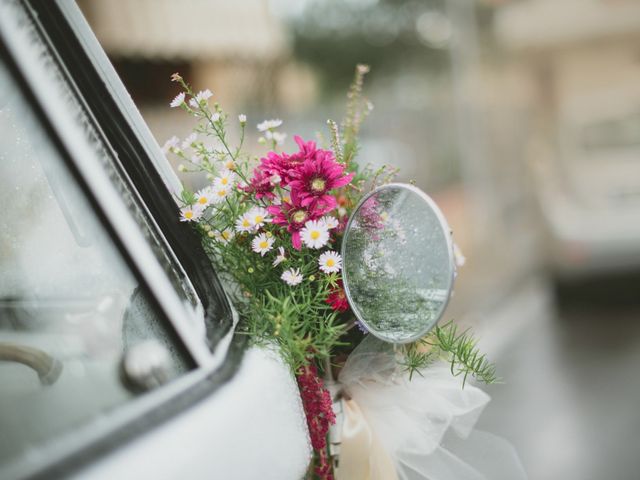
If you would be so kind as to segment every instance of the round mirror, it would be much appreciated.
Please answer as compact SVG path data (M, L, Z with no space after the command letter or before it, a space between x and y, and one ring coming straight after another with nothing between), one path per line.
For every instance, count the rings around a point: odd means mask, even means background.
M451 233L442 213L430 197L414 186L403 184L389 184L376 189L364 197L354 211L346 227L342 246L343 268L343 281L348 300L356 316L368 331L382 340L394 343L405 343L417 340L433 328L444 312L452 290L455 268Z

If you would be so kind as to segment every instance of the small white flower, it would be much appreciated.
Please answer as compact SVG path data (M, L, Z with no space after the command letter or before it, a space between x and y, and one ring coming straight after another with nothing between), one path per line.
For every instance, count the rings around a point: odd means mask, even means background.
M299 232L303 243L310 248L318 249L325 246L329 239L329 232L327 226L321 221L310 220L305 223L305 227Z
M214 122L218 122L220 119L220 114L217 112L216 112L211 115L211 120Z
M235 225L236 231L241 232L249 232L253 231L254 227L250 219L249 211L240 216L236 221Z
M162 148L163 152L168 152L176 148L179 142L179 141L178 137L174 136L170 137L165 143Z
M220 242L225 244L227 243L234 238L235 234L233 230L229 228L227 228L215 236Z
M170 103L170 108L175 108L181 106L184 102L185 98L185 94L184 92L180 92Z
M195 193L196 199L196 205L203 209L213 202L214 194L213 190L209 187L206 187Z
M293 286L297 285L302 282L303 278L302 274L301 274L299 269L290 268L284 271L281 276L281 279L287 283L288 285Z
M211 202L216 204L221 202L228 196L231 191L232 187L230 186L214 185L213 190L213 194Z
M275 174L271 176L269 180L274 185L278 185L281 183L282 179L278 174Z
M341 218L342 217L346 216L347 212L346 208L343 207L339 207L338 210L338 214Z
M265 233L261 233L255 237L252 241L252 250L257 253L258 253L262 256L273 248L272 246L275 240L272 236L268 237Z
M197 102L202 103L202 102L207 100L213 96L213 93L208 89L203 90L205 91L200 91L196 94L195 98Z
M277 145L283 145L285 141L287 136L286 133L274 132L273 132L271 136L274 141L275 141Z
M242 124L246 124L247 118L245 114L240 114L238 117L239 123Z
M195 98L191 98L188 103L190 107L196 109L200 106Z
M184 139L181 146L183 150L192 147L193 143L197 140L197 135L194 131L194 133L192 133Z
M455 242L453 245L453 250L455 262L457 267L463 267L466 262L466 258L459 247Z
M327 228L328 229L332 229L337 228L339 224L338 220L334 217L330 215L325 215L327 216L323 216L320 220Z
M201 217L203 213L203 209L196 206L186 206L181 209L181 216L180 220L183 222L187 222L196 221Z
M215 187L225 187L229 188L233 186L233 184L235 177L235 173L227 169L223 169L225 170L221 171L219 176L215 178L214 183Z
M278 254L274 260L272 265L275 267L281 263L286 260L285 252L283 247L281 246L282 247L278 247Z
M328 251L321 254L319 258L319 269L328 274L329 273L336 273L340 271L342 267L342 260L341 256L336 252L332 251Z
M268 217L268 212L265 208L259 207L253 207L248 213L251 222L253 226L257 229L264 225L266 223L270 222L270 219Z
M273 119L269 120L266 120L262 122L257 125L257 129L261 132L264 132L268 130L274 129L282 125L282 120L278 119Z
M236 166L235 162L231 159L227 159L222 162L223 167L228 170L234 171L236 170Z

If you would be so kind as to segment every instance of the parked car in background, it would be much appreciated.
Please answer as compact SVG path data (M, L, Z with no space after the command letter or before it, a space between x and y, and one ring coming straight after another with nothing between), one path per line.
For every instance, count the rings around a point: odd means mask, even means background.
M245 348L244 336L234 336L238 319L195 234L180 221L172 193L179 188L178 181L73 0L37 1L0 0L0 325L0 479L37 478L301 478L311 453L296 382L276 353Z

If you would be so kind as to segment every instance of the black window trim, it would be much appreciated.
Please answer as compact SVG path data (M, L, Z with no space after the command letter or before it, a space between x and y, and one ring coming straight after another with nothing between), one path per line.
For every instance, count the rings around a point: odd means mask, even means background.
M73 79L94 114L100 116L102 129L122 160L122 164L196 290L204 309L208 339L212 349L236 325L237 317L203 248L199 237L192 229L179 221L179 209L171 195L182 187L178 179L143 119L110 61L74 0L26 0L37 14L39 22L53 42L65 65L73 70Z
M0 467L0 477L27 479L51 478L67 475L138 435L151 429L209 395L230 378L239 366L246 341L245 335L232 337L235 314L229 304L229 328L224 331L213 355L200 349L180 320L181 305L176 304L177 294L171 288L162 269L153 267L157 263L134 221L122 210L123 206L102 170L86 160L94 155L83 138L78 138L75 126L69 127L64 115L63 103L54 98L44 85L38 85L38 65L25 51L25 46L14 35L18 27L12 24L13 18L0 18L0 56L15 79L49 137L53 142L115 244L141 285L166 317L167 323L175 328L186 349L194 359L196 370L170 383L117 408L109 417L109 424L97 427L92 422L61 436L43 447L44 455L36 462L21 461ZM9 0L28 9L31 5L25 0ZM198 239L186 226L178 224L181 230ZM215 273L211 270L217 285L220 289ZM156 170L154 181L160 177ZM64 1L67 6L73 3Z

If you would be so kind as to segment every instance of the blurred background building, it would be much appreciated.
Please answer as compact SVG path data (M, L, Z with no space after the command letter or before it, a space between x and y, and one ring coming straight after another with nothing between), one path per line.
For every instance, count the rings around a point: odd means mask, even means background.
M161 145L170 135L186 136L193 124L184 113L167 108L177 89L168 76L177 70L197 89L209 88L229 113L247 113L254 152L260 153L255 125L266 118L282 118L289 137L284 149L294 149L293 134L313 139L329 118L341 120L346 90L357 62L372 65L364 90L375 107L362 132L361 162L377 164L390 163L401 167L401 180L412 180L434 197L445 212L468 261L460 275L450 313L462 323L475 326L509 384L490 389L495 400L487 411L487 427L513 440L532 479L634 479L640 469L640 451L634 436L640 432L640 416L634 409L640 402L640 286L636 272L640 270L640 3L634 0L245 0L236 2L220 0L81 0L80 5Z

